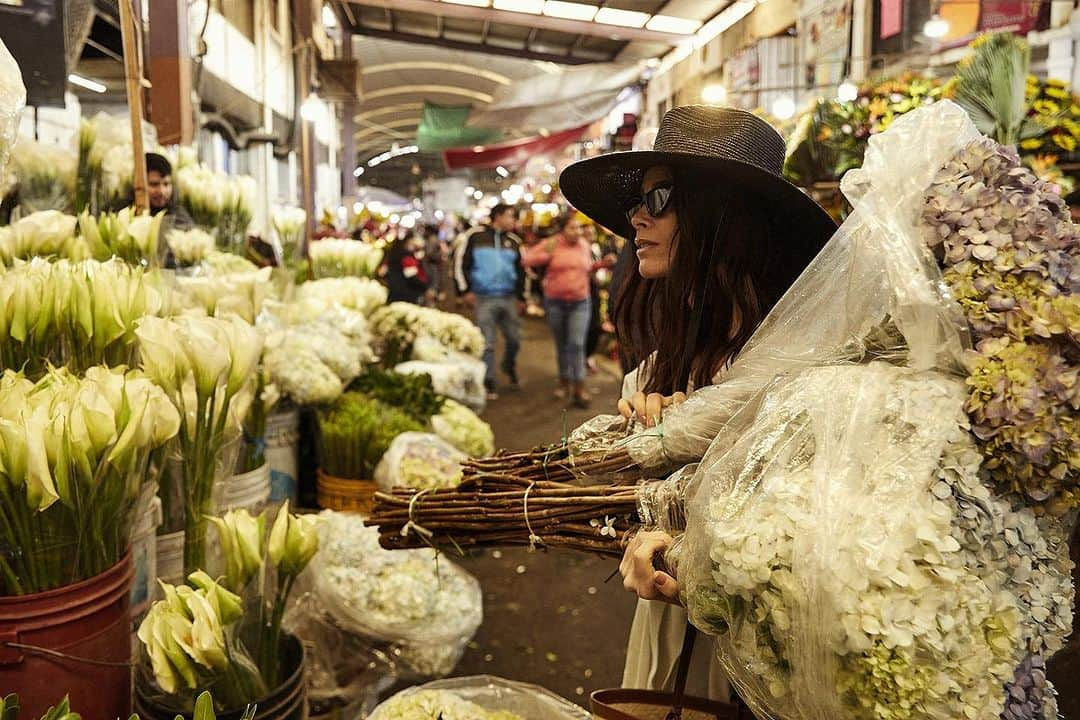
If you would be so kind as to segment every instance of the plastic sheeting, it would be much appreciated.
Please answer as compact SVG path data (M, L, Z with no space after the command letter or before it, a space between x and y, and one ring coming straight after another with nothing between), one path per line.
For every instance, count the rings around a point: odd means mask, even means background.
M3 175L11 149L16 139L19 121L26 98L26 92L17 63L0 39L0 178Z
M473 676L438 681L404 690L381 704L370 717L370 720L591 720L591 713L541 687L490 676Z

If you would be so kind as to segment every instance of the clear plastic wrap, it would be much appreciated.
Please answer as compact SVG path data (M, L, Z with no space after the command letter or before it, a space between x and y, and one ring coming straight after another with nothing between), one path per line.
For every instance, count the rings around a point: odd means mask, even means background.
M19 120L25 104L26 94L18 65L2 41L0 39L0 178L4 173L9 155L17 136Z
M453 670L483 619L480 583L463 569L429 549L389 551L378 546L378 529L364 527L361 516L325 511L320 515L320 550L299 580L298 602L288 612L285 625L315 644L309 659L313 667L313 692L319 697L349 703L366 696L372 686L388 677L414 681L447 675ZM367 662L341 662L343 648L367 657Z
M697 413L697 437L715 434L691 481L682 484L687 528L667 562L675 567L693 624L715 636L720 659L757 717L780 719L996 718L1024 697L1025 677L1071 633L1073 594L1064 525L1023 506L1016 495L999 495L988 478L965 408L967 325L922 235L921 204L939 169L980 136L958 106L944 102L908 114L871 140L863 168L844 176L843 190L855 207L848 220L772 312L719 384L696 392L642 443L627 443L632 457L644 464L679 451L685 434L674 421L679 413ZM1042 677L1038 701L1014 717L1053 718L1053 698ZM662 504L680 493L676 484L647 497L652 516L678 516Z
M490 676L473 676L435 681L422 686L409 688L395 695L380 705L371 716L369 720L591 720L591 713L541 687Z
M486 404L486 393L484 385L485 367L483 362L461 353L455 353L450 359L440 362L408 361L394 366L394 372L405 374L427 374L431 376L433 387L437 393L453 399L477 411L482 411Z
M467 456L434 433L406 432L396 437L379 462L375 470L375 479L381 489L389 491L396 487L405 487L421 490L457 487L462 479L461 463Z

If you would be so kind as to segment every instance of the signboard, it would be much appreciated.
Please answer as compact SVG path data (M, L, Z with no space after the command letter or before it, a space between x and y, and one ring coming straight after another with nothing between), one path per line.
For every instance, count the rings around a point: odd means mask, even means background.
M800 43L799 61L805 69L807 86L813 88L836 85L845 76L852 21L852 0L803 0L799 9L798 32Z
M758 84L760 76L760 62L758 48L756 44L740 49L725 63L729 89L734 91L744 89L753 88Z
M67 80L65 53L65 39L63 25L63 3L59 0L0 0L0 37L20 67L24 84L27 89L27 105L63 107Z
M940 43L945 48L965 45L983 32L1006 31L1024 35L1033 30L1047 28L1049 23L1049 4L1041 0L979 0L979 2L957 3L946 3L941 5L938 12L941 18L949 22L949 31Z

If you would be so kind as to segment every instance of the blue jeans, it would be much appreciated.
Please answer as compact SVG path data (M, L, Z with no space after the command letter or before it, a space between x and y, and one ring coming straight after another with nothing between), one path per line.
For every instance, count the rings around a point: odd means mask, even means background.
M555 341L560 380L577 383L584 381L586 373L585 345L591 316L591 300L587 298L579 301L567 301L551 299L545 299L545 313Z
M513 296L476 296L475 319L484 337L485 343L483 359L486 366L485 385L489 391L494 390L496 383L495 362L497 331L501 330L505 343L505 353L501 369L516 380L516 359L520 346L521 328L517 305L517 298Z

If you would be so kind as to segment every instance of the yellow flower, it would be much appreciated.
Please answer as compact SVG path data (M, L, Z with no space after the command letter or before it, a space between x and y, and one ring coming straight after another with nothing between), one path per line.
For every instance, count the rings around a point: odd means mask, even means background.
M1069 135L1061 134L1055 134L1053 137L1054 142L1060 147L1067 151L1071 152L1077 148L1077 139Z
M1058 79L1046 79L1045 84L1050 88L1066 88L1066 83Z
M1020 142L1020 147L1025 150L1033 150L1039 148L1043 142L1039 139L1035 138L1030 138L1024 140Z
M1044 91L1045 95L1061 100L1069 99L1069 92L1063 89L1052 87L1047 87Z
M1059 104L1051 100L1036 100L1032 106L1037 113L1051 115L1059 113L1061 109Z

